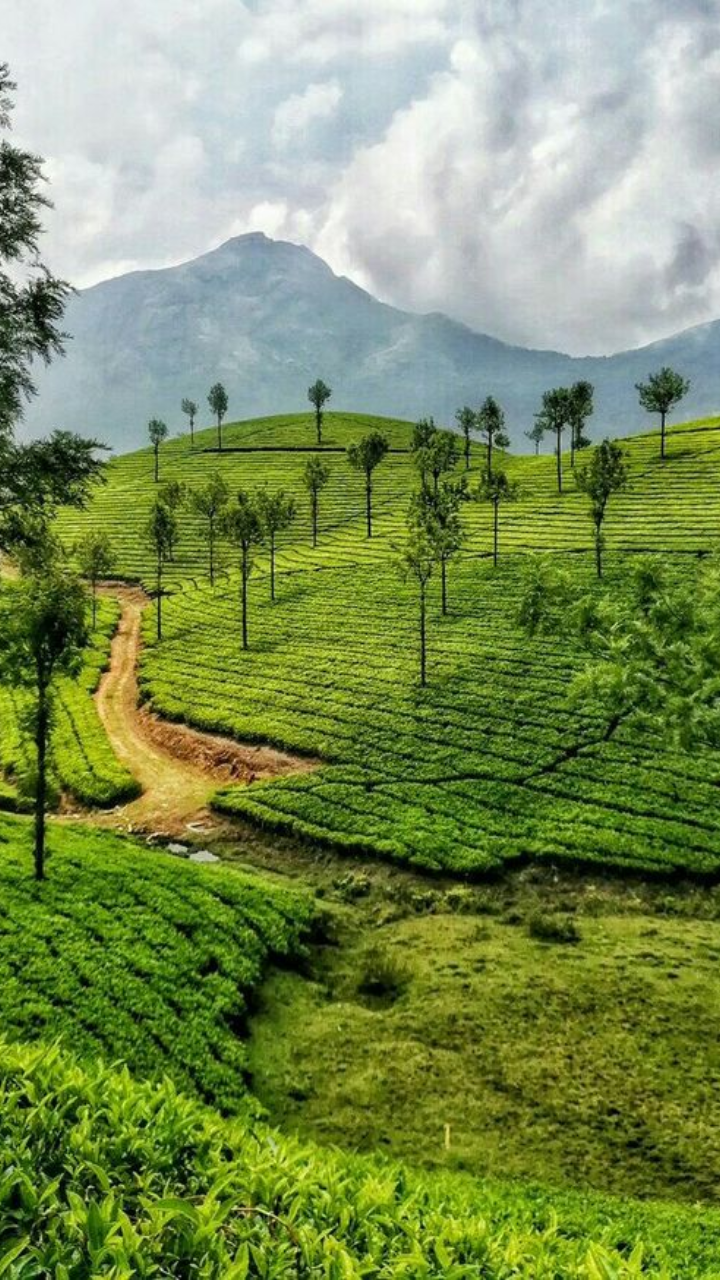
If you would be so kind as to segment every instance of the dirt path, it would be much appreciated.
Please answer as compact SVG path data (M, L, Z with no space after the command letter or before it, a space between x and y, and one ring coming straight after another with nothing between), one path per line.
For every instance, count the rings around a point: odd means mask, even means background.
M149 600L140 589L118 586L106 591L119 599L122 610L119 628L112 642L110 666L102 678L95 698L98 711L116 755L142 786L141 797L105 813L97 813L93 819L98 825L170 835L195 833L218 825L206 807L211 793L225 781L246 782L313 770L319 763L262 746L243 745L231 739L201 732L163 720L138 705L137 666L140 652L142 611Z

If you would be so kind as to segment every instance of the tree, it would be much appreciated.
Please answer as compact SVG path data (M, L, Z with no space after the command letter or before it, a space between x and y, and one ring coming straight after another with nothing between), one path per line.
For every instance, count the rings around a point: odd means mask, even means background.
M270 547L270 568L271 600L275 602L275 550L277 534L290 526L295 518L296 510L294 500L283 491L269 493L265 488L257 494L257 509L264 537L268 539Z
M401 554L398 566L401 577L405 580L411 579L417 584L419 595L420 682L423 688L427 684L427 639L426 634L427 588L437 562L436 550L424 530L418 527L411 519L407 542Z
M314 457L307 460L303 473L303 482L308 492L310 500L312 531L312 546L317 547L319 497L320 493L327 483L330 476L330 469L320 458Z
M262 542L263 530L256 504L251 496L247 492L240 490L237 495L235 503L227 510L223 518L223 529L228 540L240 550L242 637L242 647L245 651L248 647L248 581L252 568L252 547Z
M588 447L591 439L585 434L585 428L588 418L592 415L594 407L594 389L592 384L587 381L579 381L572 386L569 391L569 423L571 435L571 468L575 467L575 456L576 452Z
M160 445L167 439L168 433L167 425L163 421L153 418L148 424L148 430L149 438L154 450L154 479L156 484L159 479L159 455Z
M332 395L332 390L319 378L308 390L308 398L315 409L315 416L317 440L317 444L321 446L322 440L323 407Z
M558 493L562 493L563 478L562 465L562 436L570 420L570 390L561 387L547 391L543 394L541 411L536 415L536 422L541 426L543 433L547 431L555 434L556 442L556 458Z
M476 414L470 407L464 406L456 411L456 420L461 431L464 437L464 453L466 470L470 470L471 460L471 434L476 426Z
M209 556L209 574L211 587L215 585L215 545L217 532L230 498L230 490L222 477L215 471L202 488L190 491L189 501L191 509L204 523L204 535L208 544Z
M545 434L545 429L540 421L536 421L534 426L523 434L535 445L535 456L539 455L539 446Z
M419 472L423 487L427 486L427 478L430 467L432 446L439 433L433 418L421 419L414 425L410 445L410 453Z
M411 455L420 474L422 487L428 487L428 477L432 477L433 485L433 492L437 493L440 477L456 468L460 453L458 439L455 433L448 431L441 431L436 427L434 419L422 419L414 426L410 449Z
M47 363L63 353L65 335L60 328L65 304L72 290L69 285L53 276L40 260L41 215L51 204L40 188L43 180L40 158L3 140L0 144L0 549L12 554L16 545L25 545L32 534L41 546L58 505L83 506L92 484L102 476L102 463L94 456L101 445L68 432L55 432L49 439L18 446L14 439L14 428L22 416L24 403L36 393L32 363L40 361ZM0 64L0 133L9 129L14 86L5 63Z
M208 396L208 403L212 413L216 416L217 421L218 443L218 450L222 452L222 423L227 412L229 403L227 393L222 383L218 382L212 386Z
M483 501L491 503L493 507L493 564L497 568L498 560L499 528L499 511L501 503L512 502L516 501L519 495L519 486L508 478L504 471L496 470L482 480L476 495L479 501Z
M163 572L165 564L172 560L178 536L178 525L176 515L163 502L156 498L152 506L146 528L146 535L149 546L155 558L156 568L156 636L158 641L162 641L162 616Z
M189 418L189 422L191 441L191 449L194 445L194 423L198 410L197 404L192 400L188 398L183 398L181 404L181 410Z
M80 571L83 577L90 583L92 592L92 629L95 630L97 615L97 588L98 582L108 577L115 568L116 558L109 535L105 531L99 530L88 533L78 544L76 551Z
M510 445L509 438L505 430L505 415L499 403L490 395L483 403L477 415L476 421L478 431L485 437L487 448L487 458L486 473L489 477L492 473L493 447L506 448Z
M663 367L656 373L649 375L647 383L636 383L641 406L650 413L659 413L661 417L661 443L660 452L661 460L666 458L666 419L668 412L677 405L690 389L690 382L669 367Z
M460 518L460 506L468 499L467 484L464 476L459 480L448 479L435 491L423 486L412 500L410 511L411 524L424 536L432 547L441 572L441 605L443 617L447 615L447 565L460 548L464 539L464 532Z
M32 691L33 701L31 719L35 748L36 771L34 805L34 871L37 881L45 879L45 863L47 791L47 756L51 728L54 685L58 678L76 676L80 669L82 652L88 641L86 622L86 598L81 582L53 554L41 568L23 577L18 584L6 588L0 595L0 679L14 688L21 687Z
M576 475L576 482L580 490L586 494L590 500L590 513L594 529L597 578L603 577L602 553L604 546L603 524L610 496L626 487L628 479L628 472L623 449L616 443L605 439L594 451L590 463L579 470Z
M364 473L365 477L366 497L366 515L367 537L372 538L372 494L373 472L386 455L389 449L389 443L387 437L378 431L371 431L356 444L350 445L348 449L348 461L353 468Z

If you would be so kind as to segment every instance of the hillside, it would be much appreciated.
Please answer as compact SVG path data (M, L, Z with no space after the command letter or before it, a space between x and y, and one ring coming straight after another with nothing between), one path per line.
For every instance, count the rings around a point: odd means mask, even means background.
M174 593L165 605L165 641L156 646L149 613L140 679L142 694L160 714L245 740L262 740L323 759L320 771L220 792L216 804L231 813L341 849L370 852L428 869L477 874L526 859L714 875L720 870L720 804L714 753L678 754L622 729L611 741L568 704L566 688L579 659L562 640L528 639L516 622L526 551L562 551L581 585L592 590L591 529L581 496L573 487L557 496L551 458L510 458L507 469L522 484L522 499L502 515L500 566L491 568L489 508L471 502L464 511L467 543L449 573L449 617L439 617L437 586L432 586L429 628L430 678L427 690L417 688L417 604L412 586L400 581L394 564L414 472L408 453L391 453L376 473L376 536L364 537L362 484L341 451L370 424L365 418L330 416L326 432L331 481L322 496L320 546L310 547L306 498L298 481L306 456L292 447L306 443L311 428L306 418L239 424L228 431L227 442L254 452L191 453L188 440L174 441L163 451L161 477L197 481L218 467L234 485L284 487L297 495L299 514L278 550L278 601L269 602L266 555L259 554L250 586L250 650L241 651L235 560L225 549L228 577L210 590L199 526L188 513L181 516L183 536L168 577ZM628 442L631 486L612 506L608 521L609 579L622 583L628 551L676 553L680 572L688 554L713 549L720 521L716 473L720 423L714 418L672 432L667 463L660 464L653 434ZM150 455L145 451L116 461L90 512L64 521L68 538L95 522L115 532L123 572L153 580L140 533L153 488ZM398 450L408 439L408 424L383 423ZM287 447L269 452L261 446L270 439Z
M0 1228L0 1265L9 1276L90 1274L243 1277L260 1274L280 1280L321 1275L337 1280L373 1277L377 1280L468 1280L480 1274L491 1280L508 1280L517 1275L616 1278L684 1276L684 1280L708 1280L716 1274L720 1219L716 1211L615 1201L576 1193L560 1194L434 1174L431 1179L380 1159L360 1159L302 1146L265 1128L227 1124L176 1093L169 1081L155 1088L98 1064L84 1071L54 1050L30 1050L0 1045L0 1141L5 1207Z
M634 384L665 363L676 367L692 380L691 391L682 408L685 417L710 412L720 399L720 321L695 328L646 347L606 357L572 358L556 352L513 347L438 314L416 315L383 304L345 278L338 278L322 260L303 247L253 234L236 238L190 262L162 270L134 272L81 291L68 305L65 327L72 337L66 358L38 371L39 396L28 408L27 429L35 434L59 427L95 433L118 452L141 444L148 419L159 416L175 431L184 427L179 400L189 395L200 404L201 421L207 421L207 390L219 378L228 388L232 415L246 417L281 411L295 412L306 403L306 387L320 375L334 388L334 404L413 419L431 414L450 425L460 404L478 405L488 393L497 396L506 408L514 445L521 448L544 389L586 378L597 386L595 431L623 435L647 428L647 417L638 406Z

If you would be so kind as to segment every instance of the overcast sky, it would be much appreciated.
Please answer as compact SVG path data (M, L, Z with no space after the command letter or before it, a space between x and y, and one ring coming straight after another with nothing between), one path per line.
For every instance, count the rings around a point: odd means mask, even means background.
M48 218L46 256L52 268L81 286L132 268L170 264L195 256L235 234L256 230L309 245L329 263L386 301L415 310L440 310L504 340L580 353L618 351L720 315L720 0L170 0L0 0L0 51L18 83L15 137L44 156L56 209Z

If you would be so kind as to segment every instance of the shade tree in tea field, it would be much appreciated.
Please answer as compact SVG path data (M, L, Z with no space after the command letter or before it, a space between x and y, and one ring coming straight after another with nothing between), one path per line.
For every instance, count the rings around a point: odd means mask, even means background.
M169 433L167 425L161 420L154 418L148 422L148 434L153 449L154 461L154 480L157 484L159 480L159 457L160 447L167 438Z
M386 436L380 431L372 431L362 438L358 443L350 445L347 452L349 464L356 470L362 472L365 478L366 508L366 529L368 538L372 537L372 494L373 474L375 470L385 457L389 449L389 442Z
M484 439L486 444L486 475L491 476L493 467L493 448L508 448L510 442L505 427L505 417L503 409L494 397L488 396L481 406L476 416L476 422L477 430Z
M569 390L569 399L568 403L570 436L570 458L571 468L575 467L575 456L577 452L587 448L590 444L590 439L586 432L587 423L594 410L594 388L590 382L582 380L574 384Z
M571 393L568 388L560 387L547 391L543 394L541 408L536 417L536 422L542 429L543 434L546 432L555 436L556 471L558 494L563 492L562 443L563 433L570 424L571 420Z
M224 479L218 472L214 472L202 487L190 490L189 503L191 510L201 520L203 535L208 547L210 585L215 586L215 554L216 542L222 515L230 501L230 490Z
M534 446L535 457L539 455L539 447L544 437L545 429L540 421L536 421L533 427L524 433L526 438L532 442Z
M646 383L637 383L636 388L641 406L648 412L660 414L660 458L666 459L666 415L682 400L689 390L691 382L666 365L656 373L650 374Z
M310 504L312 539L313 548L317 546L318 536L319 495L327 484L330 477L330 467L318 457L311 457L307 462L303 471L302 479L309 496Z
M628 471L625 452L618 444L606 439L594 450L590 463L577 470L576 481L579 489L588 496L590 507L590 515L593 523L596 568L598 579L603 577L603 560L604 538L603 527L609 501L612 495L626 488L628 481Z
M449 478L439 485L437 491L422 487L412 499L410 511L410 525L424 537L433 550L440 569L441 587L441 609L443 616L447 616L447 570L449 562L461 549L464 539L464 532L460 515L461 506L469 497L465 476L458 480Z
M248 492L240 490L224 514L222 520L223 533L229 542L240 551L241 623L242 647L245 651L248 647L248 583L253 564L253 548L263 541L263 527L256 500Z
M470 470L471 460L471 453L472 433L476 426L476 415L472 408L468 406L463 406L456 411L455 418L464 440L464 450L465 466L466 470Z
M497 567L499 555L499 513L501 504L515 502L519 496L519 487L517 483L510 480L504 471L497 469L488 475L484 476L475 495L478 501L491 503L493 510L493 565Z
M49 548L44 564L23 575L18 583L0 592L0 682L13 688L28 690L32 699L29 721L35 752L34 807L34 872L36 880L42 880L45 874L48 750L52 721L54 691L58 678L77 676L81 666L82 653L88 641L85 592L79 578L70 572L55 548Z
M215 416L217 424L217 430L218 450L222 451L223 446L222 439L222 424L227 412L229 404L228 396L225 388L222 383L218 382L212 386L208 395L208 403L211 411Z
M308 398L314 408L315 412L316 439L318 445L322 445L322 434L323 412L324 406L332 395L332 389L321 379L317 379L315 383L308 389Z
M197 404L191 399L187 398L183 398L181 402L181 411L188 417L189 423L191 448L194 446L194 424L198 409Z
M176 514L157 497L151 508L149 517L145 527L146 541L154 559L155 565L156 627L156 637L158 641L162 640L162 612L163 576L165 565L172 560L179 535L179 528Z
M418 615L419 629L420 683L423 688L427 683L427 590L437 563L437 551L424 528L410 518L406 544L401 550L398 562L398 570L402 579L411 581L417 588L419 611Z
M95 631L97 620L97 589L98 583L112 574L116 564L116 556L109 535L103 530L92 530L76 545L76 554L80 573L90 585L92 606L92 627Z
M275 556L277 535L290 527L296 517L296 506L293 498L282 490L270 493L265 486L257 495L257 510L264 537L269 546L270 566L270 586L271 600L275 601L276 596L275 583Z

